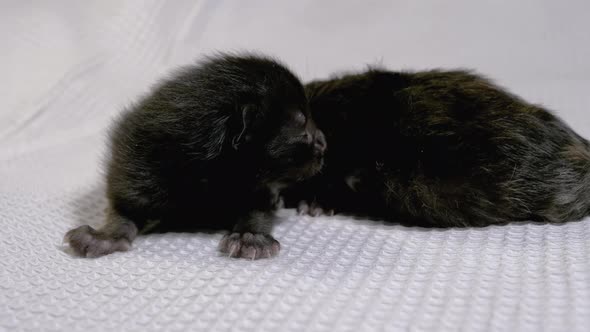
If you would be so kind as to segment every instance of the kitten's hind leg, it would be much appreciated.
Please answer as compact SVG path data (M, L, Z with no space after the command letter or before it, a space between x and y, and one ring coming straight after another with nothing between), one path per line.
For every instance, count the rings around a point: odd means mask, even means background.
M70 247L76 255L91 258L103 256L118 251L126 251L131 248L131 244L138 232L138 228L134 222L121 215L109 207L107 214L107 222L104 226L97 230L87 225L80 226L67 232L64 238L64 242L68 243Z

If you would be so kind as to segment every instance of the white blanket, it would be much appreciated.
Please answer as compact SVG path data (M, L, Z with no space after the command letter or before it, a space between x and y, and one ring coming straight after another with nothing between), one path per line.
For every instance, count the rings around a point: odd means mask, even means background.
M252 261L225 258L215 250L221 234L169 234L144 236L135 241L133 250L96 259L75 259L62 250L61 241L66 230L81 224L101 224L105 203L100 165L105 129L113 117L171 68L189 62L213 50L257 50L280 57L305 80L324 76L334 71L363 68L367 64L381 63L391 69L416 69L438 67L466 67L478 69L521 96L555 110L582 135L590 138L590 27L587 1L574 0L564 3L552 1L253 1L24 1L10 0L0 3L0 287L0 331L42 330L69 331L119 330L290 331L425 330L588 331L590 324L590 219L560 225L514 224L476 229L430 230L341 217L315 219L297 216L286 210L274 234L283 247L275 259Z

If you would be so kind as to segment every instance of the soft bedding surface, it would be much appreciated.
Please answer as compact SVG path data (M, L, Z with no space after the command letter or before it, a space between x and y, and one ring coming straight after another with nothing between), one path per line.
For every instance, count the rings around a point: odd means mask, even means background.
M323 77L334 71L363 68L367 64L380 63L392 69L416 69L438 67L474 67L523 97L555 110L582 135L590 137L590 28L587 2L515 1L214 1L3 1L0 5L0 298L0 331L49 330L63 331L138 330L336 331L409 330L588 331L590 327L590 219L559 225L524 223L475 229L422 229L344 217L312 218L296 216L293 211L283 210L274 234L283 247L278 258L255 261L229 259L215 251L222 234L171 233L140 237L131 251L94 259L72 258L60 244L65 231L80 224L100 225L104 216L105 199L100 164L104 148L105 130L112 118L169 70L215 50L253 49L279 56L305 80Z

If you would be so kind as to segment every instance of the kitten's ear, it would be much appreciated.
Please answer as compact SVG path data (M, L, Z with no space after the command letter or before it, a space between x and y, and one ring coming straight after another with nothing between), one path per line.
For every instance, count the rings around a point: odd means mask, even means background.
M237 123L236 130L232 134L233 136L231 140L232 147L236 150L238 150L241 144L246 143L252 139L251 131L255 120L257 116L257 112L256 108L252 105L247 105L242 107L241 114L236 114L236 118L241 117L234 122Z

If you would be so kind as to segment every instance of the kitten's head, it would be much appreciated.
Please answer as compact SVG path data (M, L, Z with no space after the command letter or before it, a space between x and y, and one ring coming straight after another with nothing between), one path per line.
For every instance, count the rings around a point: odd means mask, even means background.
M268 180L282 182L290 182L303 180L317 174L323 166L323 159L326 148L326 141L323 134L316 126L307 107L292 105L284 105L282 110L269 119L271 124L264 142L264 147L262 151L266 176Z
M319 172L323 164L323 156L326 149L326 142L323 134L316 126L311 116L303 86L297 77L284 66L274 60L259 56L242 56L238 57L225 57L223 69L227 74L231 88L238 91L234 109L231 116L226 139L230 144L230 148L238 153L245 164L255 167L261 182L275 182L288 183L302 180L312 176Z

